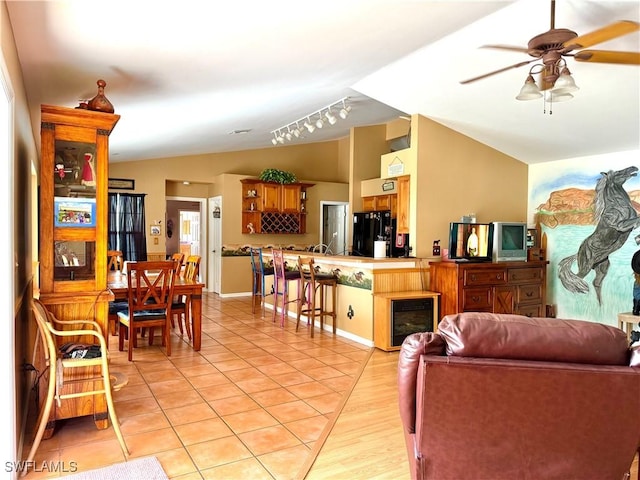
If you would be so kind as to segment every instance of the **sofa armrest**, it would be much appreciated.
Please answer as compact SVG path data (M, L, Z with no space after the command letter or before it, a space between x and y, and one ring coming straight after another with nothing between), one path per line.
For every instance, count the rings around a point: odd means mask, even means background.
M405 429L408 433L415 433L416 406L416 395L417 373L420 361L420 356L424 354L429 355L445 355L445 344L443 339L439 334L430 332L418 332L410 335L406 337L403 343L399 354L398 365L398 380L400 415Z

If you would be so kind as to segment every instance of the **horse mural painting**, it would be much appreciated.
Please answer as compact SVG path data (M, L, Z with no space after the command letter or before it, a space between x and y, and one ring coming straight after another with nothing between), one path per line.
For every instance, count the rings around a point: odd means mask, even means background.
M638 168L633 166L621 170L604 172L595 187L595 220L597 224L594 232L582 241L577 253L565 258L559 262L559 271L558 276L565 288L572 293L588 293L589 287L583 279L592 269L595 273L595 277L592 283L596 292L599 304L601 304L601 287L610 265L609 256L624 245L632 230L640 226L640 219L627 192L623 188L623 184L630 178L637 175ZM571 269L573 261L577 261L578 272L574 273Z

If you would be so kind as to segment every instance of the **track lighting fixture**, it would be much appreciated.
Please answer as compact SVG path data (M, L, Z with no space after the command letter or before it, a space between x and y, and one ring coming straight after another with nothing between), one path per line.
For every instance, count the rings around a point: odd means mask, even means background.
M343 120L347 118L351 110L351 105L348 104L349 97L345 97L337 101L297 120L289 123L271 132L274 136L271 141L273 145L283 144L287 141L292 141L298 138L303 138L304 128L308 133L312 133L317 129L323 129L325 122L331 125L335 125L338 121L338 116ZM333 113L335 111L339 112L337 116Z

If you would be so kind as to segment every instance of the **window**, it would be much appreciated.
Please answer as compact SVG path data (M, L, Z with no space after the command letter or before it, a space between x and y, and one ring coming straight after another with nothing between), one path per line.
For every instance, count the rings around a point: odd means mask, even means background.
M109 217L108 250L119 250L123 252L123 261L143 261L147 260L144 198L146 194L133 194L109 193Z

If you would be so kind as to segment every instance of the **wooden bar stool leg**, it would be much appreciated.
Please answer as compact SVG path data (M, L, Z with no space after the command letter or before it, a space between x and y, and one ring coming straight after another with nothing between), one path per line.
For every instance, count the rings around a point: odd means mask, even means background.
M326 305L325 288L326 288L325 284L321 283L320 284L320 331L323 332L324 318L326 314Z
M337 317L337 307L336 303L337 297L337 281L332 282L332 315L333 329L333 333L335 336L337 327L336 323Z

